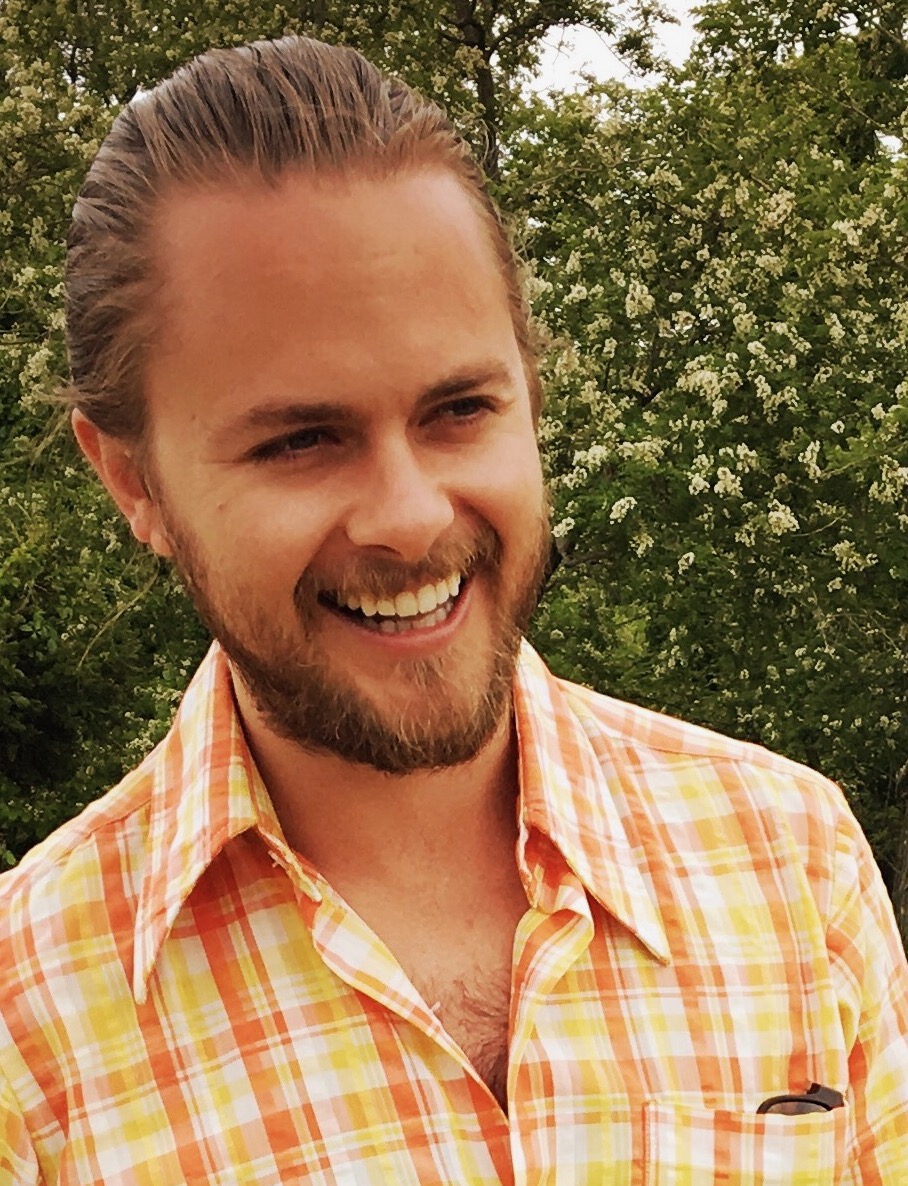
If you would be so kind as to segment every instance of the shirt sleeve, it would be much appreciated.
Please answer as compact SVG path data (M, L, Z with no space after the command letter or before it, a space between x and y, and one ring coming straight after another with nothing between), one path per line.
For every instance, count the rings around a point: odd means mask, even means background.
M849 1104L853 1110L855 1137L850 1159L850 1175L843 1180L843 1186L877 1186L908 1182L908 964L887 893L867 841L851 816L838 834L833 909L827 935L833 973L837 978L843 1027L849 1042Z
M12 1090L5 1077L0 1071L0 1186L45 1186L34 1149L20 1109Z

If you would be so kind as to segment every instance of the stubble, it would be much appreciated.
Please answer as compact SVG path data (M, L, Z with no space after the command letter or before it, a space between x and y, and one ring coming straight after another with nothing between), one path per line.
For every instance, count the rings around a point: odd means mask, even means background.
M329 753L394 776L458 765L474 759L509 713L517 654L539 596L548 552L548 515L544 508L535 522L527 524L529 539L521 561L509 562L500 537L486 524L469 543L448 542L418 566L362 561L335 575L303 571L294 589L295 628L281 629L270 607L257 607L238 590L215 589L214 579L194 542L170 520L166 523L175 563L204 623L222 646L266 724L275 734L312 752ZM320 640L319 616L333 612L318 603L325 591L392 592L440 579L456 571L470 573L470 580L484 584L489 611L488 650L482 674L472 686L464 686L463 673L449 656L396 660L390 676L410 689L405 706L377 702L341 672Z

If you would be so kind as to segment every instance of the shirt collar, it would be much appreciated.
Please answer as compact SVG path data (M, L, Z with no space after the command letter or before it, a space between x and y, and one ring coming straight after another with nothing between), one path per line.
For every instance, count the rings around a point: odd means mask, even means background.
M659 858L651 849L656 840L637 806L625 793L616 774L627 766L626 742L617 740L547 668L530 645L522 644L515 685L515 715L519 742L522 832L517 858L522 859L528 837L534 827L547 836L593 898L641 941L654 956L666 964L671 960L666 931L647 874L650 863Z
M236 707L228 661L215 642L188 687L168 735L146 761L151 787L147 856L135 922L133 993L142 1004L157 955L179 912L200 877L230 840L251 828L257 830L278 861L293 873L302 891L317 900L320 895L314 879L288 848L266 789L249 750ZM669 961L668 943L658 910L641 872L645 854L630 839L603 770L602 756L595 753L576 704L527 643L521 649L515 684L515 712L519 743L523 842L528 829L537 828L553 842L586 890L660 960Z
M224 651L215 642L186 690L170 731L159 747L147 759L151 781L149 827L146 842L146 859L135 924L133 992L138 1004L146 998L148 980L159 952L179 912L201 876L229 841L251 828L258 831L278 862L292 870L304 893L319 897L313 881L287 846L269 796L249 750L236 707L230 670Z

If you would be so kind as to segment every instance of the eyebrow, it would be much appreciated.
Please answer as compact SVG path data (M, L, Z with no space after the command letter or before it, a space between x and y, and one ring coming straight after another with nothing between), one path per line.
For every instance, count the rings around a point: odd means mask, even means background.
M214 437L218 443L226 443L255 430L263 429L277 431L331 424L342 426L358 423L363 417L344 403L322 400L313 402L275 399L257 405L217 430ZM500 385L514 381L512 372L505 364L490 363L477 367L465 368L432 385L420 394L415 405L417 410L431 405L442 399L473 391L492 384Z

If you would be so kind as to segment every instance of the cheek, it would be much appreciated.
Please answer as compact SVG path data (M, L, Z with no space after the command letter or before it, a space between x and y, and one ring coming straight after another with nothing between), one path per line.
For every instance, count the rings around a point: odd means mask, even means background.
M513 531L522 527L529 527L537 521L545 504L544 484L539 457L534 444L532 448L516 446L497 458L487 471L490 480L487 493L490 509L494 508L498 516L504 518L503 529Z
M212 518L214 530L221 540L221 546L229 546L237 551L239 562L253 566L257 557L266 558L277 567L305 567L324 544L333 529L333 520L317 499L279 489L252 497L238 497L221 502Z

